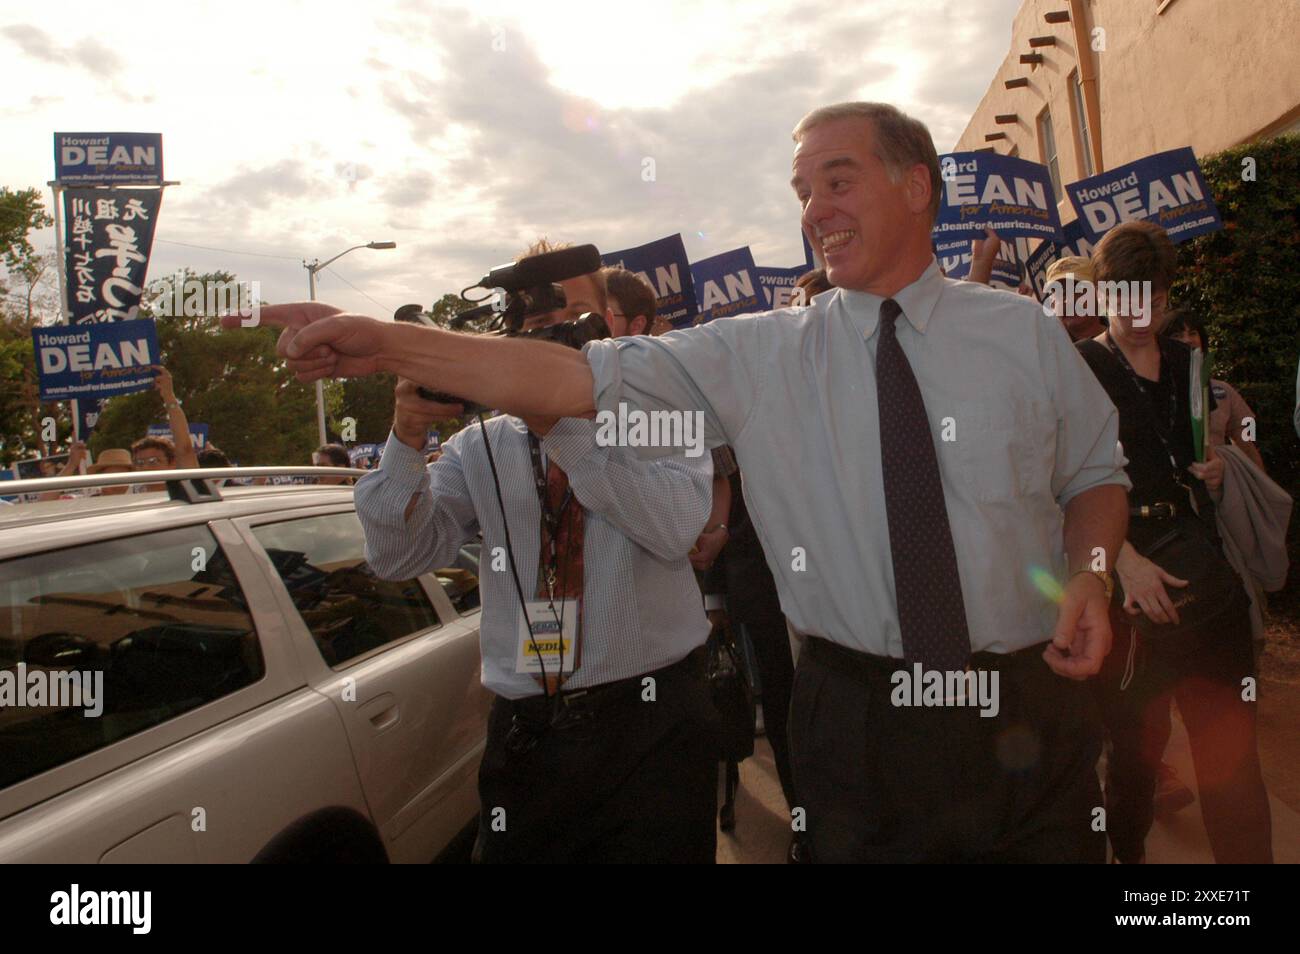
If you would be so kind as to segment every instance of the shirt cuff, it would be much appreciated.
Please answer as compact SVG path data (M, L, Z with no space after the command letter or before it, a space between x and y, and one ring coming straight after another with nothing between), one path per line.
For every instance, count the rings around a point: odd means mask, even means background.
M1121 486L1127 492L1132 490L1132 483L1124 471L1119 472L1078 486L1067 487L1058 498L1057 503L1062 510L1076 497L1085 492L1102 486L1113 485Z
M721 594L704 594L704 608L706 612L717 610L726 610L725 596Z
M390 436L384 448L376 470L383 472L387 483L396 488L410 487L411 492L427 489L429 477L424 452L411 447L400 440L395 434L390 432Z

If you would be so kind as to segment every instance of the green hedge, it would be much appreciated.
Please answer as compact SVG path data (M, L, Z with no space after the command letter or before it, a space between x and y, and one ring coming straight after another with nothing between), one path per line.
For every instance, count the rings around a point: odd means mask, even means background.
M1300 442L1293 425L1296 375L1300 349L1300 135L1248 143L1199 160L1226 228L1180 245L1180 273L1170 296L1173 303L1188 308L1208 323L1213 375L1237 387L1257 415L1257 439L1271 477L1295 496L1300 488ZM1254 182L1242 179L1247 159L1254 159Z
M1300 442L1293 425L1297 365L1300 350L1300 138L1294 135L1245 144L1199 160L1226 228L1180 245L1180 275L1170 295L1174 303L1190 308L1206 320L1214 375L1238 388L1257 416L1257 439L1271 477L1296 497L1300 497ZM1300 625L1300 587L1292 581L1285 590L1269 597L1271 617ZM1300 514L1293 514L1288 540L1294 581L1300 565ZM1247 159L1254 159L1254 182L1243 178Z

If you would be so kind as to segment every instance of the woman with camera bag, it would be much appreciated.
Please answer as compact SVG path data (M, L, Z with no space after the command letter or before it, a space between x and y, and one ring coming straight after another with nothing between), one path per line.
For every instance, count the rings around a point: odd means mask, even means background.
M1248 597L1242 583L1225 558L1213 511L1222 486L1224 466L1195 434L1194 416L1207 421L1210 407L1196 405L1201 381L1192 382L1192 351L1180 342L1160 337L1168 291L1176 269L1176 251L1163 230L1150 222L1129 222L1106 233L1093 255L1097 283L1122 282L1130 287L1129 303L1145 301L1147 307L1111 316L1106 332L1077 346L1119 411L1121 443L1132 483L1130 527L1115 568L1118 579L1112 607L1113 647L1096 682L1100 708L1113 745L1106 778L1106 826L1117 862L1144 862L1144 841L1152 823L1157 772L1169 733L1169 701L1176 700L1188 733L1206 830L1217 863L1271 863L1271 818L1256 747L1255 676Z

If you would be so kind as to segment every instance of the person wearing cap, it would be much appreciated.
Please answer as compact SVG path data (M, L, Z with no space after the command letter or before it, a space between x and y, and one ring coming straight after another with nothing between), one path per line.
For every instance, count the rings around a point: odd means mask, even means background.
M1099 335L1105 330L1098 315L1093 285L1094 280L1091 260L1081 256L1065 256L1055 261L1049 266L1046 277L1047 284L1060 283L1061 291L1049 299L1073 342L1091 339Z

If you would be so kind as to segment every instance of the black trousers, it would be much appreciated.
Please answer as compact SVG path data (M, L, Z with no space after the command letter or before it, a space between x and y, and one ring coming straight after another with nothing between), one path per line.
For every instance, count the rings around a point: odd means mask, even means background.
M1143 856L1145 839L1153 823L1153 800L1159 765L1170 734L1170 702L1176 700L1189 736L1203 821L1217 863L1271 863L1271 813L1259 763L1256 740L1256 702L1243 700L1243 679L1255 675L1250 621L1245 609L1203 636L1179 637L1163 643L1138 636L1128 688L1121 689L1132 643L1131 628L1118 618L1112 622L1116 640L1094 687L1113 746L1107 769L1106 798L1108 831L1115 856L1130 864Z
M547 705L540 696L514 702L497 697L490 713L486 748L479 772L480 824L473 858L483 863L622 863L663 862L714 863L716 850L717 718L705 682L703 650L697 650L680 663L645 675L655 677L654 701L645 701L641 676L566 699L558 725L552 725Z
M794 806L793 776L790 763L787 725L794 672L794 665L785 618L781 611L773 579L764 563L760 572L751 573L745 580L728 579L729 602L738 607L731 614L733 620L743 626L753 648L758 663L765 734L772 748L781 788L789 806Z
M809 636L795 674L790 721L790 740L798 807L804 807L815 862L1105 862L1105 837L1096 822L1102 803L1096 771L1102 732L1088 685L1056 676L1041 659L1042 645L1004 657L976 653L975 668L998 668L998 715L982 718L978 707L903 707L892 705L892 676L904 662L855 652Z

